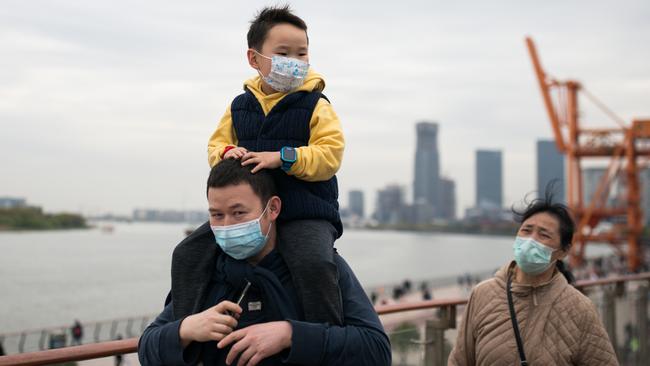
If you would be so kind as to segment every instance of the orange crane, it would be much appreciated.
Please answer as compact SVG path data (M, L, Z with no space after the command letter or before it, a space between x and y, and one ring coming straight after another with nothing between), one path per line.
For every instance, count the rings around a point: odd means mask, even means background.
M535 46L531 38L527 37L526 42L538 81L545 107L549 117L557 148L562 153L566 155L567 191L567 204L574 214L577 226L570 258L573 268L583 263L587 244L596 242L612 244L618 254L627 257L628 266L631 271L637 271L643 260L641 241L643 225L640 201L639 173L641 158L650 156L650 119L636 119L628 124L612 112L575 80L557 80L549 76L543 69L539 60ZM588 204L583 199L582 159L609 159L609 164ZM619 126L610 128L583 128L580 118L578 102L579 93L592 102L615 122ZM614 181L624 188L622 196L612 205L607 203ZM601 222L608 222L609 228L602 230L596 228Z

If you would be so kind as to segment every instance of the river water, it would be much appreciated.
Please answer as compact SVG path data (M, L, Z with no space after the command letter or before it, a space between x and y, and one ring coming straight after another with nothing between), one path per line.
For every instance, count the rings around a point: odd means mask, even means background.
M159 313L170 286L170 261L173 248L184 236L185 224L170 224L138 223L134 224L114 224L115 230L109 234L97 229L84 230L0 233L0 334L11 332L70 324L75 319L87 322ZM512 237L499 237L447 234L357 230L347 230L336 243L339 252L348 262L365 288L399 282L407 278L414 280L448 277L468 272L481 272L494 270L511 258ZM591 246L589 255L610 253L609 248Z

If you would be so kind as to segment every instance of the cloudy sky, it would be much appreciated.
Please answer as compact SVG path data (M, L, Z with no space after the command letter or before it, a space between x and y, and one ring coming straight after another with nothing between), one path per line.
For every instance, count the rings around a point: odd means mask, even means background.
M350 189L364 189L369 207L374 203L376 190L391 182L411 187L416 123L423 120L438 121L442 173L456 180L459 210L474 204L474 153L478 147L504 150L504 202L507 206L535 188L535 139L552 136L524 43L524 35L534 36L545 68L557 78L575 77L624 119L650 115L650 3L642 0L620 1L348 1L291 1L296 13L309 23L311 65L327 78L326 93L342 120L347 143L343 166L338 175L344 206ZM204 186L208 171L206 143L225 108L241 90L243 80L256 73L245 62L247 25L257 9L274 2L248 1L39 1L3 0L0 15L0 196L21 196L49 211L69 210L92 214L108 212L129 213L136 207L204 209ZM598 123L605 117L585 109L584 116Z

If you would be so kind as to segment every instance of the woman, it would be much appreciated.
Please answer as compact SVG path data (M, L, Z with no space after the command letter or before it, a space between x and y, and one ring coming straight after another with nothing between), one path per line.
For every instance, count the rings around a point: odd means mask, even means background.
M500 269L493 278L482 282L472 291L455 344L448 361L448 365L519 365L525 359L528 365L618 365L615 353L593 303L570 284L574 279L565 269L562 260L569 253L575 226L566 206L552 202L552 196L548 193L545 199L537 199L530 203L523 212L514 211L517 219L521 224L514 244L514 260ZM511 316L509 296L513 305L515 317ZM517 340L517 328L521 345Z

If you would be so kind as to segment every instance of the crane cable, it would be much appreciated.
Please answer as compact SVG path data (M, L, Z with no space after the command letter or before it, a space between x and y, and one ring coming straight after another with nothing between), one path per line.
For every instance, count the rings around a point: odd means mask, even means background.
M608 108L599 100L585 88L582 86L581 90L587 98L618 124L622 129L628 129L625 125L625 121Z

